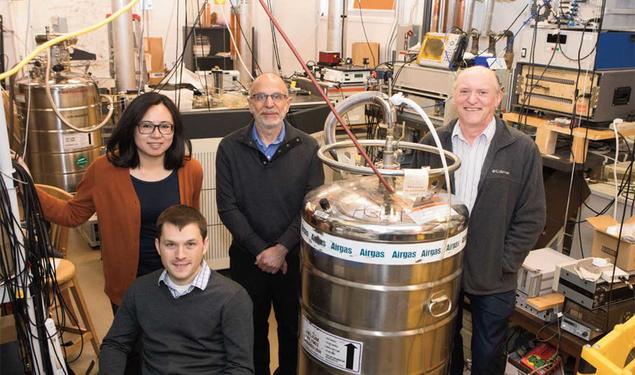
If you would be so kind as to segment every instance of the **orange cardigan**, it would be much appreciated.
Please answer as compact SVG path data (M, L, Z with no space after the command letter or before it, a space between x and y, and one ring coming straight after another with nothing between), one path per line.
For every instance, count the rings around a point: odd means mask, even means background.
M96 211L98 216L105 283L105 292L113 303L120 305L127 289L135 279L139 260L140 205L130 177L129 169L116 167L109 162L105 156L101 156L90 165L78 186L76 195L69 201L60 200L38 189L38 194L45 218L50 221L65 226L74 227L86 222ZM203 171L198 160L190 159L178 171L179 190L181 203L198 209L200 205L200 193L202 185Z

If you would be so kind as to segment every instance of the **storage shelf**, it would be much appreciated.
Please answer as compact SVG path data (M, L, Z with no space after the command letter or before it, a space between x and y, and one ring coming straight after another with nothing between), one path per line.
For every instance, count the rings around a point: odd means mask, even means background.
M210 70L217 66L224 70L229 70L233 69L234 65L232 57L220 56L215 55L220 52L230 52L231 48L230 36L227 27L219 25L210 27L194 27L194 32L191 38L187 41L184 59L185 67L193 71L200 70ZM193 45L194 35L199 36L205 36L209 39L210 47L209 55L205 56L195 56L193 52ZM183 26L184 38L186 38L192 29L191 26Z

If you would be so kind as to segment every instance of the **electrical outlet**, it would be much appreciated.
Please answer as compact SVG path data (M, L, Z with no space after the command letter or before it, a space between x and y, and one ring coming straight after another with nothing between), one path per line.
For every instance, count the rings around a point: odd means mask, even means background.
M153 0L143 0L143 4L142 6L143 10L152 10L153 6Z

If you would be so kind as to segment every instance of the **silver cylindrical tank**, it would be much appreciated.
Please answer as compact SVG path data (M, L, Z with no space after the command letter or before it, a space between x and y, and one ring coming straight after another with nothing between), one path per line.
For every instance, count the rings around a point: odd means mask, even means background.
M54 185L72 193L81 179L86 168L101 153L102 139L100 130L87 133L76 132L62 123L53 110L46 96L46 88L42 79L30 79L24 78L17 83L16 102L23 129L29 128L23 136L27 137L27 145L26 160L36 183ZM89 128L102 121L100 97L95 84L91 81L73 73L64 73L64 75L49 81L50 91L56 106L66 119L78 128ZM29 123L26 124L30 88L30 100Z
M302 216L302 304L299 364L299 374L444 374L448 367L462 273L462 254L467 232L467 209L457 198L442 191L429 191L423 199L414 202L401 195L387 195L375 177L365 177L322 186L307 195ZM401 190L402 178L395 178L397 191Z

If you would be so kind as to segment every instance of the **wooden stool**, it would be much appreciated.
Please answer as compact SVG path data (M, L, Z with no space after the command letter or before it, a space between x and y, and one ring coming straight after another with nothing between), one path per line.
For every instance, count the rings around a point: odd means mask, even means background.
M81 347L82 341L86 343L90 341L97 357L99 357L99 349L100 345L98 337L77 280L75 267L73 263L65 259L55 258L56 265L56 277L58 285L66 306L66 310L72 317L66 317L66 322L57 322L59 332L67 332L79 335L80 336L71 341L70 345L65 347L66 357L72 357ZM81 323L84 327L80 325L77 312L81 318Z

